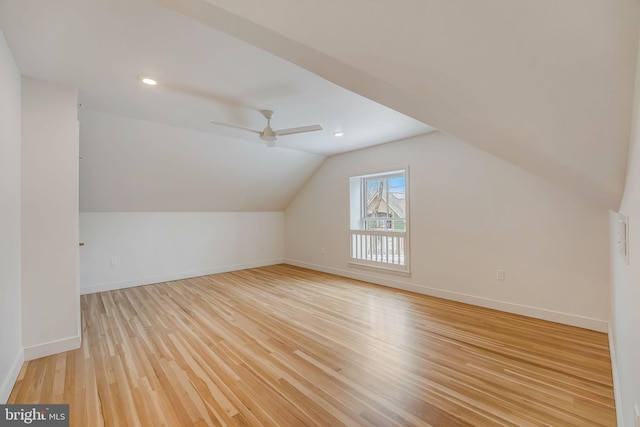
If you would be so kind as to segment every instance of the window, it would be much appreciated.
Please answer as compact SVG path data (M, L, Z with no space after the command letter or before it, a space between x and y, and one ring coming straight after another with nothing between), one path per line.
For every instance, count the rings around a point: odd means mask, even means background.
M408 169L402 169L382 173L350 177L350 256L352 264L368 266L402 272L409 273L408 216Z
M396 175L383 175L367 177L362 177L362 213L364 228L366 230L384 230L405 231L405 178L404 173Z

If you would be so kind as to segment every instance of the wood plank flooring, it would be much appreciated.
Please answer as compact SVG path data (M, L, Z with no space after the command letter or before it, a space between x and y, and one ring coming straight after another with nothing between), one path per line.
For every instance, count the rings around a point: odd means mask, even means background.
M8 403L71 403L71 425L82 426L443 426L615 426L615 413L607 336L603 334L405 292L285 265L261 268L82 296L83 343L80 349L25 363Z

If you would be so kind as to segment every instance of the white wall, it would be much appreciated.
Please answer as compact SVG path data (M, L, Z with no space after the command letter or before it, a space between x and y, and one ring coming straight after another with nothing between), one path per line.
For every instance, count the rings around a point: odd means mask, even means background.
M634 408L640 412L640 249L640 65L637 70L631 145L629 155L625 188L619 212L629 216L629 264L627 265L620 253L616 244L617 238L617 214L612 212L610 229L611 237L611 294L612 306L610 342L617 381L617 396L619 426L634 427Z
M23 361L23 354L21 342L21 300L20 285L21 281L20 260L20 185L21 93L21 77L4 37L0 30L0 103L0 310L0 403L5 403L8 397Z
M82 212L80 216L80 239L86 244L81 248L80 265L81 293L89 293L138 285L154 283L278 263L282 262L284 250L284 214L280 212L222 212L156 212L96 213Z
M80 329L78 274L78 157L77 98L75 90L32 78L24 77L22 83L22 169L21 181L22 201L22 295L23 309L22 316L23 328L22 337L26 360L80 347Z
M91 111L83 108L80 112L80 144L82 159L80 165L80 236L85 245L80 249L80 285L82 294L234 270L282 262L284 251L284 208L322 162L323 156L286 149L269 149L258 143L214 137L210 134L147 121Z
M329 158L285 211L285 255L288 261L295 264L443 297L599 330L606 331L609 314L608 271L608 212L563 189L498 158L444 134L437 132L423 136ZM349 176L394 169L410 165L410 199L412 276L408 278L348 266ZM496 281L496 269L506 270L506 281Z

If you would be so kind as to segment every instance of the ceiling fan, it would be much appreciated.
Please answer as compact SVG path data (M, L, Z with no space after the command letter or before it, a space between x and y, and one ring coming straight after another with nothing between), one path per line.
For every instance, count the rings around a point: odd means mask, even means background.
M220 125L239 129L259 134L259 138L267 142L267 147L275 147L275 142L279 136L289 135L314 131L318 131L323 129L319 124L278 130L273 130L270 125L270 122L275 113L271 110L259 110L267 120L267 126L261 131L255 130L231 124L213 121L209 122L212 124Z

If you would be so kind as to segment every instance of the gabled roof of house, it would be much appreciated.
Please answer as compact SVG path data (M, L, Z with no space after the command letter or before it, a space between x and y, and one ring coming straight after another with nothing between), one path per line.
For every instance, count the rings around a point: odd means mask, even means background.
M405 214L406 202L405 204L406 197L405 193L393 192L388 192L388 200L383 194L381 199L395 212L397 216L401 218L406 218ZM371 206L372 203L379 197L379 193L376 191L369 199L367 202L367 207Z

